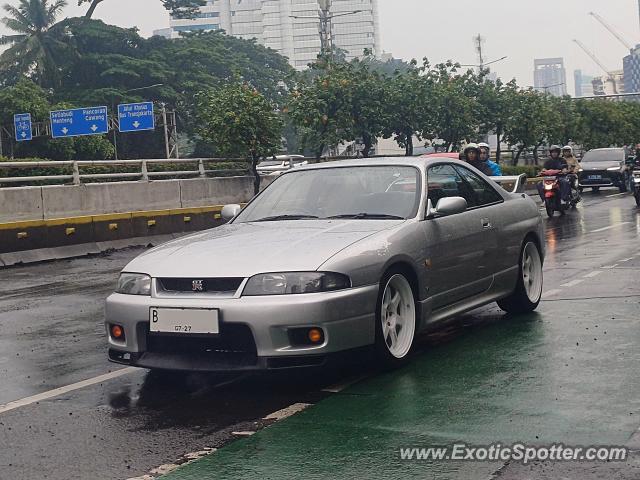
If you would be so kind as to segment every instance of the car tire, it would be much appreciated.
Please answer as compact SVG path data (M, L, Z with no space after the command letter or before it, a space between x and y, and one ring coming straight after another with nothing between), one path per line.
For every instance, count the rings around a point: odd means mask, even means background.
M536 309L540 302L542 294L543 280L542 259L538 245L531 238L527 238L521 248L518 273L518 278L515 290L507 297L502 299L497 302L500 308L508 313L516 314L533 312Z
M393 369L403 366L408 362L413 347L417 325L417 314L418 310L414 288L404 272L400 269L391 269L382 278L377 302L375 319L376 323L375 330L375 354L378 365L384 369Z

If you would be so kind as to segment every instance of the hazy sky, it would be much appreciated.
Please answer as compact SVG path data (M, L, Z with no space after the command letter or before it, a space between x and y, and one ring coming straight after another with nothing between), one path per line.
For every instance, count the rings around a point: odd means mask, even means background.
M519 84L525 86L533 84L533 58L564 57L567 70L569 92L574 93L573 70L580 67L587 74L602 74L601 70L571 40L575 38L582 40L602 61L611 70L622 68L622 59L627 49L589 15L590 10L599 13L632 44L640 43L638 4L635 0L407 0L379 0L382 44L384 50L404 59L428 57L433 63L450 59L470 64L477 63L472 38L480 32L486 39L485 46L486 59L491 60L505 56L509 58L492 67L503 79L517 78ZM150 35L152 30L168 26L168 15L158 0L106 0L97 8L95 17L120 26L137 26L145 37ZM75 0L69 0L70 4L66 10L66 15L80 15L87 7L78 8ZM7 0L14 5L17 0ZM3 26L0 33L7 33Z

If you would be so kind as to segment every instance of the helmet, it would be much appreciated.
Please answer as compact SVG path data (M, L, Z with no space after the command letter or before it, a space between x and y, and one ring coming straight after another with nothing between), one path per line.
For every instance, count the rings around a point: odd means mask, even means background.
M565 145L562 149L562 151L564 151L569 150L573 155L573 148L569 145Z
M480 149L485 148L489 151L491 150L490 145L486 143L479 143L478 146Z
M560 154L562 150L560 146L558 145L551 145L549 149L549 153L553 152L554 151L558 151Z
M475 143L470 143L466 145L463 151L464 155L465 154L470 150L475 150L477 154L478 152L479 154L479 146Z

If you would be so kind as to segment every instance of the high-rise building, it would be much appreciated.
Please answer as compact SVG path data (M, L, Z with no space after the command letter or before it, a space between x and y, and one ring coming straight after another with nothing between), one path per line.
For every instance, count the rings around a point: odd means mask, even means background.
M318 0L208 0L206 5L200 8L196 18L190 19L171 18L169 29L158 30L153 33L174 39L182 32L224 30L227 34L247 39L254 39L264 46L272 48L288 58L292 66L298 69L303 69L316 59L321 47L319 28L320 23ZM377 0L331 0L331 13L334 17L331 22L332 39L335 47L345 51L348 60L362 55L366 48L377 54L382 53L380 47Z
M640 92L640 45L637 45L623 60L624 82L626 91L634 93L636 92Z
M534 88L540 91L549 93L556 96L562 96L567 94L566 81L567 81L563 58L548 58L544 59L534 59Z
M582 70L574 70L575 92L575 97L577 98L587 96L593 96L594 94L593 82L594 77L582 73Z

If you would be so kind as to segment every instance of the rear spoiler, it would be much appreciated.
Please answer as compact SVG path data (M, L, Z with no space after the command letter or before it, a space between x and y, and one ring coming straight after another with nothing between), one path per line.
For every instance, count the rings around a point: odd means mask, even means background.
M525 191L527 180L527 174L521 174L516 176L510 176L488 177L492 180L500 185L504 189L511 193L525 193Z

